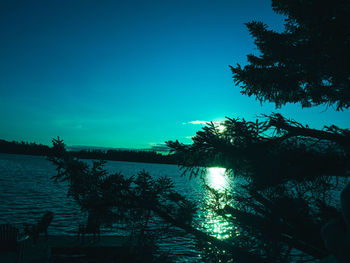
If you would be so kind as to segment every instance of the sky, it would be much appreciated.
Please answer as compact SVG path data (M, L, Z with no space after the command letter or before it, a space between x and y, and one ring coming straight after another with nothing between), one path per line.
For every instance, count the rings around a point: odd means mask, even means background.
M53 137L60 136L68 146L78 145L123 148L149 148L175 139L190 144L191 138L202 126L203 121L221 121L228 117L239 117L254 121L259 114L277 112L315 128L333 124L350 129L349 111L337 112L330 108L321 107L302 109L300 105L288 105L279 110L269 103L261 104L253 99L240 94L240 89L234 85L229 65L246 64L246 54L258 54L244 23L254 20L262 21L278 32L283 29L283 17L272 12L269 0L220 0L216 1L198 0L139 0L107 1L75 0L31 1L2 0L0 6L0 139L35 142L49 145Z

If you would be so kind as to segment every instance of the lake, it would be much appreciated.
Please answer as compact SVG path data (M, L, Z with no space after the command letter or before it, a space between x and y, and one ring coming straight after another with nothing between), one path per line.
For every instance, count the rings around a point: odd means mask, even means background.
M54 183L51 177L55 175L56 171L54 166L42 156L32 156L26 155L4 154L0 154L0 223L9 223L16 224L20 226L24 223L34 223L47 211L52 211L56 214L49 228L49 234L54 235L76 235L78 224L84 222L86 217L84 217L73 199L67 197L67 183ZM111 173L121 172L126 176L131 176L142 170L149 172L152 177L157 178L163 176L167 176L173 180L177 191L196 201L199 207L204 207L206 201L210 198L203 188L203 181L199 178L194 178L190 179L186 176L181 176L180 168L174 165L142 163L112 161L108 161L104 167ZM180 236L173 240L163 240L161 246L163 250L170 250L176 255L181 256L181 262L193 262L198 254L194 245L194 240L187 236L182 237ZM198 227L220 238L224 238L228 229L226 223L212 214L204 210L197 215ZM220 190L230 186L224 174L225 170L221 168L209 168L205 178L209 185L214 188ZM92 163L91 159L85 162ZM111 234L111 232L106 232L103 234Z

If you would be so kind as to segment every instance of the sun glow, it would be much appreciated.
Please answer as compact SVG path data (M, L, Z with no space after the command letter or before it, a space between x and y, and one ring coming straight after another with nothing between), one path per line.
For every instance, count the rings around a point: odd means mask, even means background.
M217 128L220 133L225 132L223 131L227 128L225 126L220 124L220 125L217 126Z
M216 190L223 190L228 187L228 183L227 179L225 175L226 169L224 168L213 167L207 169L207 177L208 185Z

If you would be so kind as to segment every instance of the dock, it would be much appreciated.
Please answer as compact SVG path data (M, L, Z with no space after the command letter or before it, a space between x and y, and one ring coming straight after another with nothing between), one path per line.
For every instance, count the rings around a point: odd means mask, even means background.
M51 262L49 263L76 262L94 262L95 257L97 262L112 262L116 261L121 262L131 262L130 259L135 256L134 254L134 250L136 242L129 239L129 237L119 236L101 236L99 240L95 238L88 236L82 241L75 236L49 236L48 240L41 236L35 245L32 240L26 240L24 245L22 259L20 262L26 263ZM16 262L16 258L17 256L15 252L0 253L0 262L5 263Z

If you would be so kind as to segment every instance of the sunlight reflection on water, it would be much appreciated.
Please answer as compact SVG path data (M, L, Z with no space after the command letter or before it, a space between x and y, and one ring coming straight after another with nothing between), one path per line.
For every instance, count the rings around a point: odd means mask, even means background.
M205 207L203 211L203 216L202 227L206 229L210 234L220 239L226 239L232 237L233 234L237 235L236 229L233 225L210 209L209 207L218 206L222 208L227 204L228 200L226 194L229 193L233 186L231 181L227 176L225 168L212 167L207 169L206 175L204 179L207 185L212 189L216 190L216 194L208 189L205 189Z
M221 168L213 167L207 169L206 179L209 186L220 192L223 191L229 187L229 184L225 175L226 170L225 168Z

